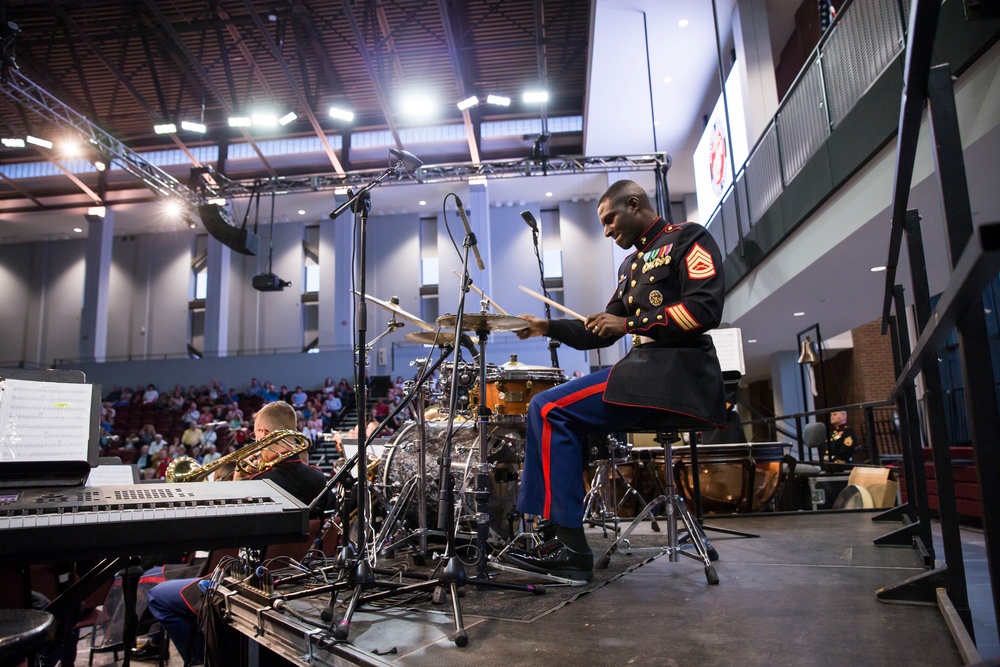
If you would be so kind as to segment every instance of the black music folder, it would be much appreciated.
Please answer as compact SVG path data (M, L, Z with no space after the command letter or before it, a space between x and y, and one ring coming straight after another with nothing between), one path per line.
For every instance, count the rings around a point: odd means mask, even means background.
M100 385L87 384L84 372L68 370L33 370L14 368L0 368L0 488L81 486L99 460L99 434L101 391Z

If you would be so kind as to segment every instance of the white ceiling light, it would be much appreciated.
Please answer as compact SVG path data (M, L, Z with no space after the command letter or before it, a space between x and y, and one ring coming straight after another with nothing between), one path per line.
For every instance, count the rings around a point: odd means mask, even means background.
M668 84L672 82L673 80L672 76L667 76L663 78L663 82Z
M73 231L77 233L82 233L82 228L76 227L72 229L74 230Z
M297 119L297 114L293 112L290 112L278 119L278 123L282 126L285 126Z
M14 148L22 148L26 146L24 139L18 138L4 138L0 141L4 146Z
M225 198L209 198L206 202L207 204L212 205L220 206L225 206L227 202Z
M425 206L427 202L425 200L421 200L417 203L421 206Z
M260 112L256 113L253 113L251 117L252 124L255 126L268 127L276 127L278 120L276 114L268 112Z
M207 130L206 124L187 121L181 121L181 128L188 131L204 134Z
M545 195L547 197L552 197L553 195L553 193L551 192L546 192Z
M102 172L106 170L107 166L105 162L98 160L92 163L97 171Z
M350 111L338 108L339 107L330 107L329 112L328 111L330 117L345 121L350 122L354 120L354 113Z
M457 103L457 108L463 111L479 104L479 98L473 95Z
M678 26L682 28L686 28L689 24L689 20L687 19L682 19L678 21Z
M60 140L59 151L62 156L66 158L75 158L80 156L82 152L82 145L76 138L65 138Z
M93 207L89 207L87 212L87 216L91 217L106 218L106 206L95 206Z
M526 91L523 95L523 102L528 104L537 103L544 103L549 101L549 93L544 90L533 90L531 91Z
M297 211L298 215L305 215L306 211L304 210L300 209Z
M228 118L228 123L230 127L249 127L252 123L251 118L243 116L237 116Z
M871 273L872 272L880 272L885 271L887 267L885 266L875 266L870 268Z
M177 132L177 126L173 123L166 123L164 124L160 124L154 125L154 132L157 134L172 134Z
M757 341L757 339L749 339L748 338L747 343L756 343Z
M794 312L793 315L795 317L801 317L805 315L805 312L800 311L798 312Z
M436 106L433 100L423 95L417 94L410 94L403 97L402 102L402 113L413 118L428 118L434 115Z
M181 203L177 200L172 199L164 202L163 207L165 214L171 218L176 218L180 216L182 209Z
M45 148L51 149L53 146L52 142L47 140L35 137L28 135L26 138L27 143L39 146Z
M489 104L507 107L510 105L510 99L511 98L497 95L488 95L487 99L487 103Z

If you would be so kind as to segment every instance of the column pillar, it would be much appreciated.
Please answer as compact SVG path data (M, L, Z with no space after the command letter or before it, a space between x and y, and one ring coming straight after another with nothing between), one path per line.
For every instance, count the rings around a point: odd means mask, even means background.
M741 83L745 120L730 118L730 123L745 122L748 147L752 147L776 112L778 104L777 89L775 79L775 64L771 46L765 0L737 0L733 15L734 44L737 55L736 67Z
M104 362L106 357L107 345L109 285L113 229L114 212L104 207L92 207L85 217L87 222L88 236L86 241L84 297L81 317L79 355L82 361Z
M205 308L204 335L204 347L203 354L207 357L227 357L228 349L230 290L230 280L232 257L232 250L209 234L207 249L207 288Z

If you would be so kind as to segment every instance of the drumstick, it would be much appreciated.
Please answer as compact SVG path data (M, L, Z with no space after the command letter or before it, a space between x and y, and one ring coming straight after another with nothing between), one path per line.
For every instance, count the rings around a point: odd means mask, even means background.
M522 285L518 285L520 290L530 295L571 316L581 321L586 321L586 318L578 313L540 294L529 289Z
M470 282L469 285L474 291L487 301L501 314L510 316L508 315L510 314L501 307L481 290L474 285L474 284ZM456 271L452 271L455 275L461 278L461 274Z

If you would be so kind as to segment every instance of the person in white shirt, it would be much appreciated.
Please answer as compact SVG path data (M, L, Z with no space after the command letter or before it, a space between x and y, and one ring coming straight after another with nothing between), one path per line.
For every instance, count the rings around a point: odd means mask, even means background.
M143 404L148 405L154 404L158 401L159 397L159 393L153 384L149 384L146 390L143 395Z

